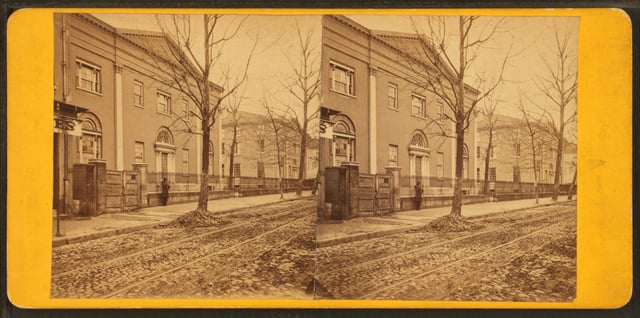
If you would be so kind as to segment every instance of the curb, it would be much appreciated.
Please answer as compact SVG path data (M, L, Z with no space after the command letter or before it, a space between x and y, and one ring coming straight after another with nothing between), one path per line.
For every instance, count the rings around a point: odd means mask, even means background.
M352 235L348 235L341 237L327 239L320 241L316 241L316 247L321 248L364 240L373 238L377 238L389 235L397 234L415 228L423 227L423 223L418 225L412 225L399 228L380 231L367 233L363 233ZM531 206L495 212L470 217L467 219L477 219L482 217L504 213L521 211L535 207L545 207L564 203L572 201L559 201L557 202L548 203L535 206Z
M152 223L144 224L116 229L68 237L58 238L53 238L52 243L52 247L58 247L70 244L74 244L97 239L102 238L135 232L152 228L159 225L170 224L174 220L169 220L167 221L156 221ZM217 211L213 213L217 215L221 214L223 215L228 214L245 209L267 206L283 202L289 202L306 198L308 196L304 196L299 198L284 199L280 201L266 203L262 203L254 205L226 210Z

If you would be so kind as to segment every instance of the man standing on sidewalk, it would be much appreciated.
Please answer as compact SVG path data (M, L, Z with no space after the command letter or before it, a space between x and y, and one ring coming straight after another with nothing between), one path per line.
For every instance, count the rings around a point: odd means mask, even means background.
M163 206L166 206L168 201L170 185L169 184L167 178L163 178L163 179L161 183L161 201Z
M415 187L414 186L415 194L414 201L416 210L420 210L422 198L423 189L422 189L420 181L417 181Z

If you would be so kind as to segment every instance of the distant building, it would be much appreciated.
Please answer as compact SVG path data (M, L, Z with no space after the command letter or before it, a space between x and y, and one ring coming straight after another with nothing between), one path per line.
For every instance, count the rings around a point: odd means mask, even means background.
M534 163L529 130L523 119L495 114L496 122L493 129L492 147L489 151L489 169L488 178L491 183L490 190L494 190L495 182L504 183L509 182L508 188L514 191L531 191L534 180L534 169L537 169L538 180L539 184L553 184L554 176L557 171L555 167L556 157L556 139L546 131L540 125L534 124L535 136L535 152L536 162ZM479 182L484 181L485 171L485 160L489 139L489 125L485 118L481 118L479 122L477 147L474 151L478 165L476 172ZM563 155L563 164L561 172L561 184L567 184L572 182L576 167L576 144L565 140L565 151ZM524 187L520 184L529 184Z
M157 179L148 181L159 183L159 178L166 176L176 185L171 189L190 191L188 186L181 187L177 175L200 174L202 145L199 136L188 132L181 119L186 120L193 129L199 125L191 114L195 112L194 104L176 88L165 85L158 79L166 76L154 61L152 54L159 54L167 43L162 33L134 30L117 29L89 14L54 14L54 102L55 125L53 140L53 154L54 185L53 208L61 207L66 197L66 206L72 206L73 166L95 159L105 161L108 170L132 170L135 165L145 165L145 170ZM216 124L212 129L212 143L210 173L221 175L220 152L220 125ZM221 87L211 83L213 99L223 91ZM199 178L192 178L192 183L199 183ZM171 61L170 57L165 57L165 61ZM158 191L151 187L150 192Z
M222 159L222 177L228 177L232 168L234 177L262 179L279 179L278 160L275 134L268 116L241 111L237 113L238 123L233 167L230 166L230 161L233 138L233 121L230 113L223 113L221 153ZM287 179L297 179L300 166L300 149L299 136L290 128L280 121L279 125L284 128L279 132L282 170L282 178ZM308 139L305 175L305 179L315 179L318 167L318 141L309 135Z
M376 174L385 172L385 167L400 167L402 176L401 191L403 196L409 196L416 180L423 180L424 195L452 195L455 175L455 138L442 137L442 130L454 132L452 121L447 121L444 114L450 112L441 100L410 79L432 75L414 72L407 64L403 52L420 44L415 34L371 30L346 17L330 15L323 18L322 47L322 106L323 124L327 131L325 144L321 143L321 164L326 167L337 166L344 162L354 162L358 164L360 173ZM475 132L476 128L475 118L472 118L465 137L464 158L464 192L473 194L476 190L476 171L478 162L475 156L470 156L470 151L476 148ZM464 100L470 104L478 92L469 86ZM414 57L422 61L419 55Z

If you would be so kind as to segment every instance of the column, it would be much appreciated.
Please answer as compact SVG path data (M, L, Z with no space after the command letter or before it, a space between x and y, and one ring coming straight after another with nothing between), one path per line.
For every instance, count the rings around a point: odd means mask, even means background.
M376 87L377 89L376 80L376 69L370 66L369 71L369 173L373 174L377 173L377 127L376 123L377 117L377 108Z
M124 152L123 121L123 112L122 79L122 73L123 69L122 65L116 64L115 67L115 81L114 85L115 97L115 130L116 136L115 140L116 170L124 170Z

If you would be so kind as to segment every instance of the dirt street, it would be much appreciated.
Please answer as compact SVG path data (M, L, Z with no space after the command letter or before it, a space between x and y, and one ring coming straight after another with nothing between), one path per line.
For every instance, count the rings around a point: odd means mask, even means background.
M575 298L576 268L576 207L574 202L524 211L503 213L471 219L474 225L472 229L460 232L436 231L427 227L380 238L321 248L317 252L317 279L319 283L317 293L320 298L337 299L451 300L500 301L535 301L568 302Z
M107 298L192 297L223 298L268 297L311 298L305 292L314 270L315 199L306 199L235 212L216 217L217 222L208 221L206 227L195 227L183 222L141 231L54 248L52 262L52 298Z

